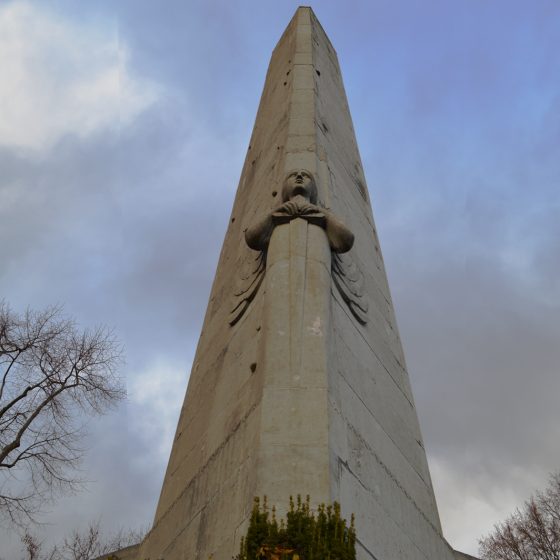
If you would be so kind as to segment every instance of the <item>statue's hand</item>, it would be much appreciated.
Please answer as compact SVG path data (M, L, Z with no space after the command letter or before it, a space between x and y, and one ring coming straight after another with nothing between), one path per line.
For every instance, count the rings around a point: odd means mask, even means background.
M322 209L311 203L302 196L296 196L285 202L273 212L272 217L275 224L286 223L296 218L300 217L311 223L318 225L325 228L325 215Z
M295 216L299 215L299 206L296 201L288 200L281 205L274 213L283 214L289 216Z
M311 203L302 196L297 196L283 203L275 212L276 213L284 214L290 216L296 217L297 216L304 216L312 214L322 214L322 210L317 206Z

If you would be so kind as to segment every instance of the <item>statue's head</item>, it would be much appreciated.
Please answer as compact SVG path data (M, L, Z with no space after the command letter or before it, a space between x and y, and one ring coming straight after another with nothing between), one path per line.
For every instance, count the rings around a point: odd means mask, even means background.
M308 170L298 169L288 173L284 181L282 192L282 200L285 202L298 195L302 196L308 200L313 204L317 204L317 188L313 176Z

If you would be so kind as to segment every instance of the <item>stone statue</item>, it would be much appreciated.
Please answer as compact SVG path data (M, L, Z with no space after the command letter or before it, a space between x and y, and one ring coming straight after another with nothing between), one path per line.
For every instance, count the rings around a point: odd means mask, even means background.
M342 254L350 251L354 242L354 234L330 212L317 205L318 193L314 177L309 171L298 169L288 173L282 187L282 204L245 231L245 239L248 246L252 249L259 252L257 257L253 259L248 273L241 276L241 286L235 293L229 322L232 326L241 318L256 295L264 279L266 271L266 262L267 252L274 229L295 219L300 218L325 230L328 243L333 255L331 272L338 291L354 316L362 325L367 322L366 315L368 307L367 302L363 296L363 276L351 259L344 259Z
M278 207L264 218L246 231L245 238L248 246L254 250L266 251L274 228L278 225L287 223L296 218L301 218L325 229L331 250L336 253L345 253L351 249L354 241L354 234L329 212L317 206L317 188L312 174L305 170L295 170L288 174L283 184L282 193L283 204Z

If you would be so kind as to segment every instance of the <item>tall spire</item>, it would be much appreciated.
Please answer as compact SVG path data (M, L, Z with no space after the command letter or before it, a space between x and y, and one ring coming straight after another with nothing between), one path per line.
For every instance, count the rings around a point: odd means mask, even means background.
M249 517L254 496L264 495L283 512L291 495L310 495L312 503L340 501L345 517L355 514L358 539L358 558L393 560L454 558L453 552L443 537L365 181L336 54L310 7L300 7L274 49L214 283L152 530L141 547L139 558L228 560L235 554Z

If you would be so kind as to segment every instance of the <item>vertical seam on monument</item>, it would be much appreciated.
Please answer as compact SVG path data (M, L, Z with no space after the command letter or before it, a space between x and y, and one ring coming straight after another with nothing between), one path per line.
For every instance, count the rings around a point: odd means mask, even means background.
M299 331L294 332L290 329L289 337L290 343L290 375L294 374L299 363L300 352L298 352L298 346L297 342ZM290 311L294 313L290 317L290 327L294 324L293 319L297 317L300 310L298 292L290 290L292 297ZM294 258L290 255L289 263L290 269L290 280L291 286L297 285L297 267L295 266ZM297 221L295 220L289 225L290 231L290 245L291 249L295 249L294 242L298 240L298 235L292 235L294 232L294 228L297 227Z
M304 326L306 303L307 286L308 274L309 266L304 266L303 290L302 307L302 311L300 314L300 322L299 329L300 337L303 338L304 334ZM298 357L298 361L296 373L303 380L303 367L302 358L303 354L300 350ZM309 241L309 223L305 222L306 235L305 236L306 240L304 256L305 260L307 264L307 260Z
M309 14L311 53L310 67L309 70L313 85L313 120L315 169L318 191L318 204L330 208L330 203L331 195L327 179L321 172L321 164L320 151L324 148L320 146L319 140L320 140L317 123L318 121L318 112L319 84L314 72L317 59L317 51L314 36L316 32L317 21L314 14L310 8ZM323 326L325 351L328 352L329 340L331 333L332 311L332 299L329 300L328 306L327 323ZM327 464L330 470L330 456L331 452L330 437L330 414L327 412L326 417L326 443ZM329 394L330 390L329 373L327 370L325 382L324 403L328 412L329 408ZM329 482L327 490L329 501L338 500L340 496L333 496L333 491L332 486ZM329 184L330 182L330 173L328 157L325 152L325 163ZM328 292L331 293L332 287L332 278L331 280ZM328 273L331 278L331 270L329 268Z
M284 175L288 172L287 166L292 150L292 139L293 122L290 116L295 105L295 85L297 77L297 61L299 41L299 24L300 14L297 12L295 22L295 34L293 64L292 78L290 81L290 87L288 107L288 124L285 154L286 158L284 162ZM289 357L289 373L293 372L294 366L294 334L291 330L287 334ZM288 324L292 326L295 313L295 298L290 290L288 305ZM293 284L293 277L295 273L293 266L293 260L289 258L288 263L289 270L288 275L291 284ZM290 251L293 245L292 232L292 223L289 227L289 235L288 235Z

